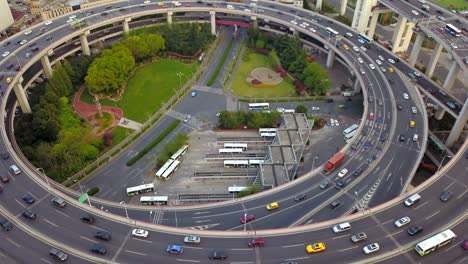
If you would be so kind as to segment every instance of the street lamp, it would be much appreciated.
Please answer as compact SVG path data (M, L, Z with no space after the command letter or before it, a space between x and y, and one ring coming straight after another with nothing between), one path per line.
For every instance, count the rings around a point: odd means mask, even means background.
M179 78L179 88L181 88L182 87L181 82L181 78L183 75L183 73L181 72L179 72L176 74Z
M11 53L11 55L15 56L17 61L18 66L21 68L22 68L21 64L18 57L15 53Z
M41 172L43 175L45 179L48 186L48 190L50 191L51 189L50 182L49 184L48 178L45 173L43 169L44 168L36 168L36 170Z
M246 231L247 216L247 214L245 211L244 216L244 231Z
M125 201L122 201L119 203L124 205L124 207L127 219L128 217L129 219L128 212L126 206L126 205Z
M356 204L355 208L359 211L359 203L358 205L359 200L359 196L357 192L358 191L354 191L355 196Z
M149 222L152 222L152 218L151 220L152 216L153 211L149 211Z
M315 160L318 159L318 156L315 156L313 160L312 169L313 171L314 168Z
M436 170L436 174L440 169L446 157L447 158L448 156L449 159L453 157L449 155L445 155L442 160L438 167L437 172Z

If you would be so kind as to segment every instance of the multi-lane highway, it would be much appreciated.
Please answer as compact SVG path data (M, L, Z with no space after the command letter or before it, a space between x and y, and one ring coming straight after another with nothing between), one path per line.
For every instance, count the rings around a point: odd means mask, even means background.
M355 190L362 198L374 185L378 189L379 197L375 204L397 196L406 181L411 175L421 150L418 142L412 142L408 133L424 133L424 118L421 107L414 118L417 124L416 129L408 129L409 122L413 117L409 107L418 106L418 96L414 91L409 93L403 80L394 73L384 73L379 69L372 70L368 64L373 63L378 55L390 58L390 54L373 47L366 52L340 49L337 54L341 56L351 64L358 65L357 56L363 59L362 67L365 73L360 75L366 88L365 97L373 96L375 100L371 104L367 98L367 109L364 126L370 130L367 136L358 137L361 146L356 152L348 150L348 162L343 165L353 171L370 157L376 156L376 160L369 165L368 174L365 173L356 179L349 177L348 187L341 191L330 188L322 192L317 186L321 178L326 177L333 179L335 174L328 176L319 173L310 179L305 177L297 182L268 193L267 197L248 198L226 206L219 204L214 206L208 205L203 209L195 208L162 210L155 208L144 210L129 208L129 214L132 218L164 224L180 227L193 227L192 231L205 228L218 229L242 229L239 219L246 210L257 215L257 220L248 225L251 235L258 229L290 226L300 219L302 223L309 223L340 216L352 207ZM38 200L33 207L41 217L32 223L35 229L79 250L87 251L90 245L94 241L93 232L98 227L112 231L113 237L110 243L105 243L113 261L129 263L141 258L145 262L153 256L147 252L154 252L154 247L161 249L158 258L169 262L175 260L163 252L168 241L181 242L181 238L170 235L166 238L161 234L150 235L152 244L129 238L130 227L99 218L95 226L89 226L79 222L80 211L70 205L63 209L54 208L49 201L51 196L23 174L17 177L10 175L14 182L8 186L9 193L4 192L6 199L2 201L2 205L15 215L19 215L25 206L21 200L22 193L30 192ZM265 263L272 263L282 259L306 259L304 245L312 237L323 238L330 250L321 255L337 258L348 251L347 247L360 248L346 243L344 237L330 238L331 233L328 226L324 229L308 236L292 235L281 238L271 238L271 246L263 248L261 253L256 250L240 249L245 247L245 239L220 241L215 239L203 243L203 249L185 248L184 258L204 261L208 248L222 247L230 250L228 255L238 261L254 261L259 258ZM401 202L389 209L362 219L368 223L362 226L358 220L352 227L367 226L372 233L393 234L386 229L389 222L397 218L396 213L401 211ZM293 26L290 21L300 15L308 15L304 11L291 15L286 14L290 8L272 3L277 7L285 8L284 13L280 14L270 6L265 6L263 16L270 16L280 22ZM401 242L387 241L388 238L375 236L384 245L383 250L388 251L395 248L398 243L402 245L407 243L408 238L401 237ZM344 205L331 213L327 202L339 197L344 200ZM292 197L300 191L308 192L310 198L298 204L292 201ZM267 213L263 206L272 201L280 201L280 208L272 213ZM338 47L346 43L350 47L355 45L360 49L361 44L354 38L339 40ZM63 27L49 32L58 38L65 32L72 36L68 27ZM427 230L435 230L440 226L450 221L452 218L428 224ZM121 206L111 206L106 203L105 208L122 216L125 212ZM120 10L107 11L109 19L122 15ZM97 12L107 10L103 6L94 8L97 22L101 20ZM335 23L334 28L343 34L349 29ZM461 192L459 197L450 204L460 205L458 199L466 199L465 193ZM19 63L33 64L31 60L20 60L21 49L17 54ZM384 133L388 133L388 139L380 143L380 137ZM382 223L382 229L373 229L375 222ZM355 259L362 257L361 251L355 249ZM435 216L426 215L428 222L439 218ZM393 83L391 90L386 89L390 77ZM404 92L408 92L411 100L402 99ZM375 114L374 120L370 120L367 116L371 111ZM399 136L406 133L406 140L399 142ZM321 209L314 215L306 214L317 208ZM2 61L2 68L10 62L10 58ZM451 210L451 216L460 215L459 211ZM370 146L367 150L362 146L369 140ZM402 104L403 110L396 110L396 104ZM417 216L425 216L426 212L417 211ZM324 36L323 29L316 37ZM296 25L296 30L307 32ZM52 25L57 25L61 19L57 19ZM285 245L284 241L292 241L290 245ZM4 164L5 171L11 162ZM22 35L12 39L23 39ZM393 177L391 175L400 175L406 177ZM389 62L384 62L386 67L390 66ZM45 44L38 39L34 42ZM382 100L382 105L378 104L378 99ZM305 191L302 186L310 186ZM146 245L153 250L145 249ZM91 25L92 16L88 20ZM459 206L459 210L467 209ZM324 42L326 37L320 37Z

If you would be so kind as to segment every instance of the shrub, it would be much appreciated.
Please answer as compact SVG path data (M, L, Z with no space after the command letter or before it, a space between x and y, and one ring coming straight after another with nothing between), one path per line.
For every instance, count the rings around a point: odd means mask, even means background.
M270 50L261 48L254 48L255 51L260 54L268 56L271 52Z
M262 84L262 82L256 79L253 79L251 82L252 85L258 85Z
M93 196L101 190L97 187L94 187L90 189L87 193L89 196Z

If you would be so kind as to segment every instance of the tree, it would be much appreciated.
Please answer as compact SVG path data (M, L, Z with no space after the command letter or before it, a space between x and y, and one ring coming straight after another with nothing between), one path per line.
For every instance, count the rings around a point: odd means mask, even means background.
M133 56L136 61L141 61L146 58L150 55L150 50L147 42L143 40L140 36L130 36L123 40L121 43L127 47L131 52Z
M302 105L298 105L295 110L296 113L303 113L307 114L308 110L308 109L305 105L301 104Z
M310 63L304 70L302 75L304 79L304 83L310 92L316 94L324 94L327 92L331 85L329 78L328 72L321 66L317 63Z
M143 39L146 43L149 49L149 54L152 56L157 55L160 51L165 49L166 48L165 44L165 40L161 35L157 34L147 34L142 36Z

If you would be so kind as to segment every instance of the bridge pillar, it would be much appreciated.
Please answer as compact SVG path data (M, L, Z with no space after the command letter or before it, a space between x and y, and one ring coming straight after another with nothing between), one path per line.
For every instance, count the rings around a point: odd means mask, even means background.
M376 5L377 1L375 0L357 0L355 9L352 23L352 27L356 30L361 33L365 33L366 32L369 21L369 19L372 13L372 8Z
M406 51L409 45L412 35L413 31L414 23L410 22L403 16L399 16L392 39L393 46L392 51L394 53L402 51Z
M422 44L425 38L425 34L421 32L420 32L416 34L416 38L410 55L409 62L410 65L413 66L416 64L417 59L419 55L420 49L421 51Z
M53 71L47 54L45 54L45 55L41 57L41 62L43 69L44 72L48 79L50 79L52 77L53 73Z
M129 27L128 22L132 21L131 20L130 16L129 18L126 18L124 19L122 24L123 28L124 34L128 34L129 30Z
M460 68L455 60L454 60L447 76L447 77L444 82L443 87L444 89L451 90L459 72Z
M437 120L441 120L443 117L445 113L445 111L440 105L438 109L435 113L434 116L434 118Z
M372 39L375 33L375 29L378 21L379 15L381 13L379 13L375 11L372 16L369 27L367 35L370 39Z
M87 38L87 36L89 33L89 31L87 31L80 35L81 48L83 52L83 54L87 55L87 56L91 55L89 46Z
M437 43L434 49L429 62L428 66L427 66L425 74L430 78L431 78L433 74L439 58L443 47L442 46L440 43Z
M322 0L317 0L316 3L316 9L315 7L316 11L317 11L321 10L322 4Z
M361 92L361 88L359 80L357 77L357 75L355 80L353 89L355 93L359 93Z
M348 0L341 0L340 13L340 15L344 15L347 7L347 4Z
M215 16L216 12L214 11L210 11L211 25L211 33L212 35L216 35L216 18Z
M256 16L252 16L251 18L253 22L253 27L254 29L258 29L258 21Z
M27 99L26 95L22 86L21 83L23 80L22 76L21 75L18 79L18 81L13 87L15 94L20 106L23 113L31 113L31 108Z
M464 129L468 121L468 100L465 100L464 106L463 107L448 137L446 142L446 146L449 147L453 146L456 141L457 141Z
M167 14L167 22L168 24L172 24L172 18L173 12L172 11L168 11Z
M330 48L328 50L328 54L326 64L327 69L328 68L330 68L334 65L333 64L335 57L335 51Z

